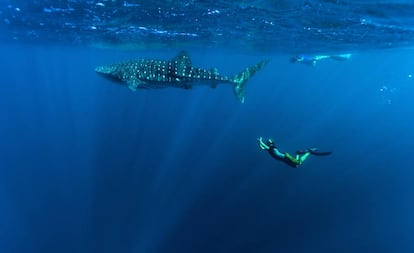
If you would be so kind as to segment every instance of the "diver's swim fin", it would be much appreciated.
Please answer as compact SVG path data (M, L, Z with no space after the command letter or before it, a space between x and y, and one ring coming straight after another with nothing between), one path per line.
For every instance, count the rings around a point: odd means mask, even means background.
M330 155L333 153L331 152L322 152L318 151L318 148L307 148L309 149L301 150L300 150L295 153L300 154L304 154L309 152L310 154L318 156L325 156Z
M327 152L323 152L315 151L310 150L309 152L313 155L320 156L325 156L330 155L333 153L328 151Z

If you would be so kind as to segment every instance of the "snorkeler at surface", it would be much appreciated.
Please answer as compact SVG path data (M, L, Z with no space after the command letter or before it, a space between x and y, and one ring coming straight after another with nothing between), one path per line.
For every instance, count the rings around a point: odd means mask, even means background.
M294 56L289 60L293 63L297 63L295 62L301 63L312 66L315 66L318 61L325 59L332 59L338 61L344 61L350 59L351 55L350 53L346 53L348 54L328 55L316 55L312 56L306 55L300 55Z
M294 156L293 156L286 152L280 152L280 151L275 145L272 139L267 139L269 140L265 143L264 144L262 137L260 137L256 140L259 142L259 147L263 150L268 151L269 154L275 159L281 161L294 168L298 167L300 165L312 154L312 155L321 156L326 156L331 154L333 152L319 152L317 148L311 148L303 150L296 151L296 155Z

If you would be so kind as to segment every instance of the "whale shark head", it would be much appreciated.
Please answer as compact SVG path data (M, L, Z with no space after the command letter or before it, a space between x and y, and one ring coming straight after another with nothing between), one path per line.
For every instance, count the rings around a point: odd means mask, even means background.
M95 68L95 70L97 73L105 75L110 74L115 71L116 67L115 65L110 65L106 66L99 66Z
M117 65L106 65L102 66L99 66L95 68L95 72L107 79L111 81L118 82L122 82L118 74L119 74L118 68Z

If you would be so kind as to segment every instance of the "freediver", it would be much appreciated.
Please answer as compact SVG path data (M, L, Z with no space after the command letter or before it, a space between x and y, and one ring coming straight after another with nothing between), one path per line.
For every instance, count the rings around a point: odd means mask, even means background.
M300 165L311 155L322 156L326 156L332 154L332 152L319 152L317 148L310 148L303 150L296 151L296 155L294 156L293 156L286 152L281 152L275 145L273 140L271 139L267 139L269 140L265 143L264 144L262 137L258 137L257 140L261 149L266 151L275 159L283 162L291 167L296 168Z

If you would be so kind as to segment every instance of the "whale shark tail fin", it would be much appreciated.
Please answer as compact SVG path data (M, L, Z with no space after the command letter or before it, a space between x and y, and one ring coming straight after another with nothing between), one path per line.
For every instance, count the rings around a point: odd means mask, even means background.
M247 68L232 78L231 80L233 84L233 90L236 97L241 103L244 103L244 98L245 100L244 93L245 87L247 82L253 75L264 67L269 61L270 60L265 60L258 63L257 64Z

